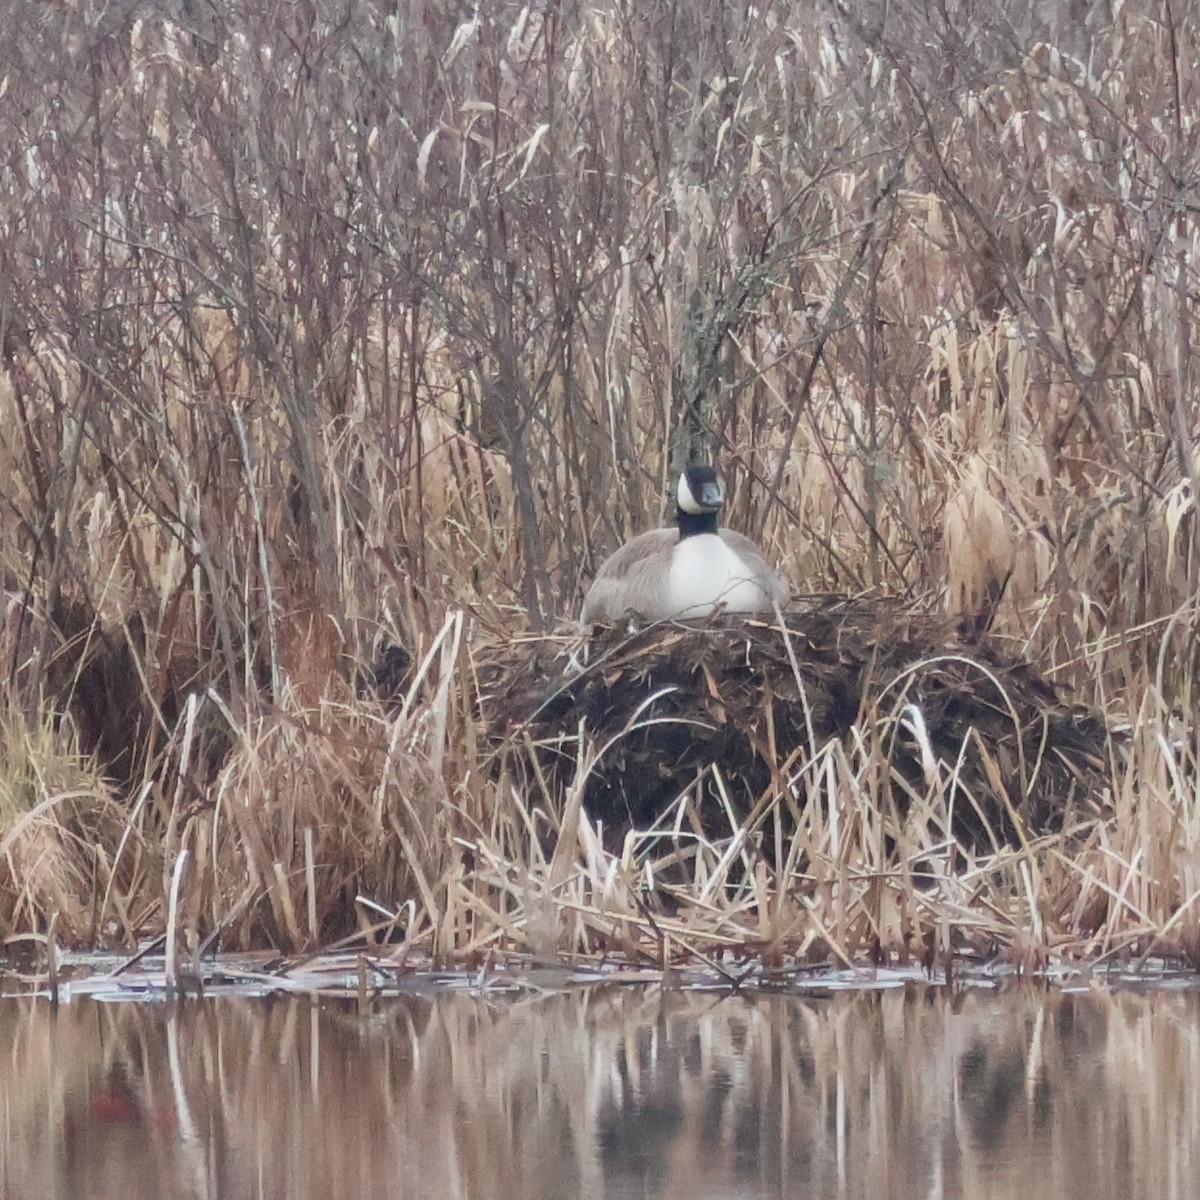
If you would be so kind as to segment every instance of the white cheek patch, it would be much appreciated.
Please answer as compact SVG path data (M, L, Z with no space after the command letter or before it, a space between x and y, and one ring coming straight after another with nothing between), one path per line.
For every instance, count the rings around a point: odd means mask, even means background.
M686 474L681 474L677 486L677 504L682 511L694 515L699 513L701 509L694 496L688 483Z
M702 534L683 539L676 545L672 558L667 587L668 603L672 616L693 617L706 615L719 606L730 612L746 613L768 611L771 607L770 598L735 551L718 534Z

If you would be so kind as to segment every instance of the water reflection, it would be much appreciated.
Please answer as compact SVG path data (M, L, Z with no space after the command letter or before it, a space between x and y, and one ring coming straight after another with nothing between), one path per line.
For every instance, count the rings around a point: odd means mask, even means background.
M290 999L138 1005L79 1000L54 1013L44 1001L0 998L0 1042L8 1051L0 1082L0 1197L289 1197L404 1197L557 1200L573 1197L1007 1197L1025 1194L1090 1200L1192 1197L1200 1148L1200 998L1192 992L1061 994L1025 986L1000 995L977 989L955 996L921 988L814 999L778 996L747 999L624 988L503 1001L461 994L398 999L367 1019L336 1003Z

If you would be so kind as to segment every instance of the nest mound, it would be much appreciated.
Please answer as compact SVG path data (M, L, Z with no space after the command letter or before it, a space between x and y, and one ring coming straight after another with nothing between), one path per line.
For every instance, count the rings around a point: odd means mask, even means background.
M1079 802L1090 808L1101 788L1109 730L1097 712L1065 701L1054 686L1031 665L1006 657L992 644L966 645L953 618L915 612L887 599L823 596L793 600L782 620L719 616L706 623L659 622L631 635L616 629L599 630L588 643L588 665L572 674L563 643L551 639L486 646L477 655L481 711L495 745L512 750L518 771L562 789L576 776L579 730L604 751L587 778L584 802L593 818L603 820L614 845L627 828L651 825L708 768L715 765L740 816L773 791L791 795L806 763L833 739L881 753L887 764L883 786L901 815L915 797L958 792L952 810L955 837L981 847L1027 833L1056 832Z

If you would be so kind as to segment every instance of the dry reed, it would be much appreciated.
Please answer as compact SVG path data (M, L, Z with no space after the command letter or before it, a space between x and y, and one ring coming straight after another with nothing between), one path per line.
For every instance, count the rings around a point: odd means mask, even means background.
M1198 35L1193 12L1100 6L1085 27L1012 0L982 15L965 5L823 3L802 14L783 4L616 4L602 9L350 5L335 23L324 4L202 6L75 4L29 15L7 0L0 203L0 585L4 587L5 851L0 930L86 940L162 932L174 856L190 852L178 902L184 942L313 946L357 928L461 962L504 948L571 955L856 957L999 944L1027 957L1200 950L1195 597L1200 566L1192 355L1196 246L1188 223ZM771 803L796 808L794 826L758 814L774 855L758 858L736 814L715 832L680 800L661 820L695 836L682 885L676 853L644 828L608 848L582 800L598 747L583 736L565 788L497 773L474 707L473 653L482 640L543 631L571 615L594 566L624 536L660 519L665 482L682 455L715 451L732 485L728 521L759 536L798 588L930 597L990 627L990 637L1132 733L1096 788L1106 815L1059 837L966 851L937 828L935 791L914 795L900 835L883 830L884 763L866 726L828 744ZM413 662L386 706L361 685L389 642ZM671 877L672 912L647 903ZM931 762L930 786L956 763ZM60 802L82 792L87 816Z

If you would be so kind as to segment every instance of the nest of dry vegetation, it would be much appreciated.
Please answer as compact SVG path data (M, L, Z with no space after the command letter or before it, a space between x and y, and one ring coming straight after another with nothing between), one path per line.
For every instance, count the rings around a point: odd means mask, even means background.
M1079 815L1096 816L1110 741L1105 721L1094 710L1068 702L1042 673L988 643L966 644L951 618L912 611L887 598L822 596L795 600L781 620L718 617L704 624L664 622L633 633L607 628L593 636L581 671L562 641L499 642L478 651L481 708L491 735L526 787L536 784L562 793L578 782L590 817L603 823L611 847L631 828L648 829L674 812L681 797L690 797L706 834L751 820L773 805L795 813L805 802L806 784L830 753L876 762L878 793L899 824L915 806L936 808L948 835L981 850L1071 828Z

